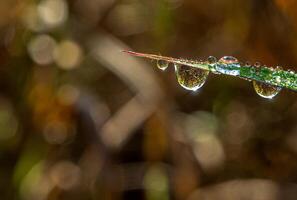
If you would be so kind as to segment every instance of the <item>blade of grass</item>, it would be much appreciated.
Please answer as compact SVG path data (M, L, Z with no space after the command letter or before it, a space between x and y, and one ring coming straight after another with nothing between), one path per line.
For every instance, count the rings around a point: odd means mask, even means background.
M175 58L163 56L152 54L140 53L132 51L123 50L122 52L126 53L133 56L147 58L153 60L159 60L166 61L172 63L181 65L185 65L193 67L211 71L216 74L222 74L226 75L235 76L242 78L246 80L262 82L271 85L275 86L289 89L297 92L297 76L296 72L283 70L279 68L273 69L274 68L269 68L265 66L258 67L254 66L249 66L238 63L225 63L218 61L219 62L210 63L207 61L201 61L182 59Z

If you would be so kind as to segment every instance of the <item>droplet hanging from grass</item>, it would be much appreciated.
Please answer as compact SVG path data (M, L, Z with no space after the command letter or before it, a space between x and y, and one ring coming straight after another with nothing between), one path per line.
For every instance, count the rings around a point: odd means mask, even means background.
M275 97L281 90L281 87L274 86L267 84L261 82L253 81L253 86L255 90L258 95L264 98L271 99Z
M163 70L163 71L167 69L169 65L169 62L162 60L157 60L157 67L162 70Z
M175 71L178 82L182 87L188 90L196 91L197 90L201 88L205 83L209 74L209 71L184 65L175 64Z

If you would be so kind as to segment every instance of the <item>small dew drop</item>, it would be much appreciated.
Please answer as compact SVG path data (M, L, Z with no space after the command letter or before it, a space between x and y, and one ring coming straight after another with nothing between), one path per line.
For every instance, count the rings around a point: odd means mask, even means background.
M251 65L251 64L248 60L245 64L245 66L250 67Z
M162 60L158 60L157 63L157 67L162 70L163 70L163 71L167 69L169 65L169 62Z
M277 65L276 70L283 70L283 67L279 66L278 67Z
M213 64L217 62L217 58L213 56L209 56L207 60L209 64Z
M258 95L264 98L271 99L275 97L281 90L281 88L276 86L274 86L267 84L261 82L253 81L253 85L255 90Z
M218 73L215 67L215 66L217 62L217 58L213 56L209 56L207 60L207 61L210 66L210 71L215 74L220 74L219 71Z
M223 57L218 61L225 64L228 64L239 63L238 59L232 56L225 56Z
M184 88L188 90L195 91L196 91L202 87L205 83L209 74L209 71L184 65L181 65L175 64L175 70L177 79L179 84Z
M258 68L261 67L261 63L259 62L257 62L253 65Z

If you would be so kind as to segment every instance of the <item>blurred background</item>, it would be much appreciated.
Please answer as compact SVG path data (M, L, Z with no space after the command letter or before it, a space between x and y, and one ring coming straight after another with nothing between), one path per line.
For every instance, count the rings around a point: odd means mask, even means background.
M172 66L165 72L158 70L154 62L125 55L122 49L192 59L206 59L211 55L219 58L225 55L231 55L243 62L259 62L274 67L280 65L285 69L297 70L297 2L292 0L80 0L0 0L0 199L41 200L95 199L114 200L139 199L154 200L191 200L240 199L276 200L297 199L297 94L284 89L276 98L269 100L259 97L255 92L250 82L236 78L211 74L203 88L196 92L188 92L178 85Z

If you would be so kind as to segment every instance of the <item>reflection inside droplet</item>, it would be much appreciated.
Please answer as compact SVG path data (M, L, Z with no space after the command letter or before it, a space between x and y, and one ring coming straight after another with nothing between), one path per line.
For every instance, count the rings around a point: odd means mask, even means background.
M181 65L175 64L175 70L177 79L179 84L185 89L195 91L199 89L204 85L209 74L209 71L184 65Z
M253 85L255 90L258 95L264 98L271 99L275 97L281 90L281 88L279 87L274 86L267 84L261 82L253 81Z

